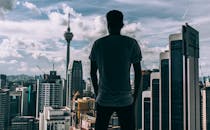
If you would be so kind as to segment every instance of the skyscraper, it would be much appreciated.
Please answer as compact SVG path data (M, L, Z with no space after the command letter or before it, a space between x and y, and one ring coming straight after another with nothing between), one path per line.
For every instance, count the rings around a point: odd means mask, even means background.
M10 108L13 108L11 109L10 110L10 119L11 119L16 116L20 116L21 112L21 92L11 91L10 92Z
M36 117L38 117L39 112L42 112L44 108L44 106L62 106L63 104L63 97L62 92L63 94L62 84L60 76L56 75L56 71L51 71L49 76L46 77L44 81L39 82L38 80L37 85L37 108Z
M28 104L29 106L28 101L28 88L26 87L20 86L22 87L17 87L16 90L16 92L20 92L21 94L21 103L20 101L21 105L21 112L20 110L21 114L20 112L21 116L25 116L28 115Z
M6 78L7 80L6 75L2 74L0 74L0 90L2 87L2 89L7 87L6 84Z
M142 88L141 92L142 90L141 94L140 92L138 98L137 102L138 100L137 107L137 127L138 129L142 129L142 96L142 92L148 89L150 86L150 76L152 71L150 70L143 70L142 73Z
M165 51L165 52L160 53L160 78L161 76L160 83L159 93L160 101L159 99L160 107L160 130L169 130L169 51Z
M10 111L9 113L10 107L10 100L9 93L9 89L0 89L0 129L5 130L9 130L9 125Z
M78 91L80 95L78 96L81 97L83 96L83 90L84 88L83 77L82 62L80 61L73 61L73 63L71 75L71 96L73 97L74 94Z
M198 80L199 82L198 73L198 69L199 47L199 39L198 32L194 29L188 25L184 26L183 25L182 34L173 34L169 36L170 44L170 88L169 86L170 91L169 96L170 98L169 103L170 107L169 111L170 111L169 121L170 127L169 125L170 130L200 130L200 90Z
M160 73L157 71L153 71L151 74L151 78L150 82L151 86L151 130L159 130L159 87L160 77Z
M151 91L149 90L145 90L147 91L143 91L142 94L142 130L150 130L151 122Z

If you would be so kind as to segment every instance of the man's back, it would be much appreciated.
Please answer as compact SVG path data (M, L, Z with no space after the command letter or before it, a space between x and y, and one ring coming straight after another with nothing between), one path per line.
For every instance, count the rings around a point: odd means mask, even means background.
M132 104L133 101L131 92L130 81L130 69L131 63L132 63L136 62L134 61L141 58L141 53L137 41L129 37L120 35L109 35L107 36L99 39L94 43L91 55L92 60L95 60L99 70L99 93L97 98L97 102L101 105L106 106L124 106Z

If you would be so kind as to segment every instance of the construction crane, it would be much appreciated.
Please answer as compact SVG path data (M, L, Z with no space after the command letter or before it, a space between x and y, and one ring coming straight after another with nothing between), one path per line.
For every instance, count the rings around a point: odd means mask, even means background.
M47 74L39 67L41 66L37 65L36 66L43 74Z

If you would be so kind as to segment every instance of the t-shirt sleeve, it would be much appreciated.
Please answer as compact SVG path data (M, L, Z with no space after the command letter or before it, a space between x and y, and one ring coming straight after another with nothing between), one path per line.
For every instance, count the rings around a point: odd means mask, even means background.
M94 43L92 47L91 52L89 56L89 59L92 61L96 61L96 43Z
M135 41L132 48L131 57L131 63L137 63L141 61L142 60L142 56L140 47L138 43L136 42L138 41Z

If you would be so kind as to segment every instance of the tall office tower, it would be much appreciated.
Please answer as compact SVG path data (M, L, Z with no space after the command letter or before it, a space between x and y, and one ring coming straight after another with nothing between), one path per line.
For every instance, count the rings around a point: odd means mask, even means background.
M16 92L20 92L21 94L21 110L20 113L21 111L20 115L23 116L27 116L28 114L28 89L29 88L25 87L21 86L23 87L18 87L16 88Z
M10 92L9 96L10 94L10 108L13 108L11 109L10 110L10 121L13 117L18 116L20 116L21 112L21 92L11 91Z
M3 88L1 89L6 88L7 88L6 83L6 78L7 80L6 75L2 74L0 74L0 89Z
M78 91L80 95L78 96L81 97L83 96L84 83L83 85L83 75L82 66L82 62L80 61L73 61L73 63L71 75L71 96L73 97L74 94Z
M10 111L9 113L10 107L10 100L9 93L9 89L0 89L0 129L5 130L9 130L9 125Z
M62 84L60 76L56 75L56 71L50 71L50 75L45 77L45 80L40 82L39 81L38 79L37 84L37 96L36 117L40 116L39 115L39 112L42 112L44 108L44 106L62 106L63 104L63 94Z
M160 106L160 130L169 130L169 51L165 51L165 52L160 53L160 78L161 76L160 83L159 94L160 102L159 100Z
M151 78L150 82L151 86L151 130L159 130L159 87L160 77L160 73L156 71L153 71L151 74Z
M199 40L198 31L197 31L188 25L184 26L183 25L182 34L173 34L169 36L170 44L170 85L169 90L170 88L169 99L169 111L170 115L169 117L170 121L169 130L200 130L200 93L198 71L199 46Z
M16 116L16 117L12 119L11 124L11 130L39 130L37 126L36 127L37 123L36 124L37 120L32 116Z
M150 76L152 71L150 70L143 70L142 73L142 90L140 91L143 91L139 93L137 105L137 113L136 111L137 115L137 127L138 129L142 129L142 92L146 90L150 87Z
M142 130L150 130L151 122L151 110L150 112L151 108L151 91L149 90L145 90L147 91L143 91L142 94Z
M35 90L33 90L33 85L29 85L28 90L29 91L28 96L28 115L30 116L34 116L35 118L36 112L36 99L37 91Z
M41 113L40 114L39 126L39 130L70 130L70 109L67 107L44 107L44 111Z

